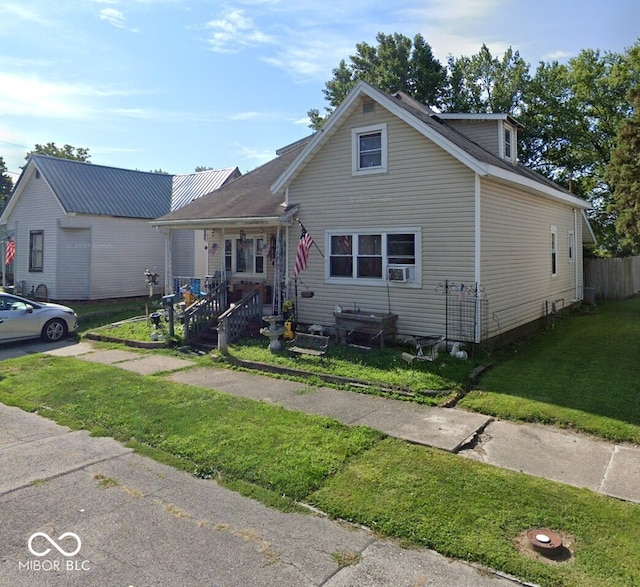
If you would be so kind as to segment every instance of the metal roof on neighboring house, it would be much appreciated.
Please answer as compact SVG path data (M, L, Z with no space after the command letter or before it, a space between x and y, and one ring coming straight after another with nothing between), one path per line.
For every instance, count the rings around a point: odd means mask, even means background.
M155 218L164 214L170 209L173 177L170 175L122 169L42 155L34 154L29 159L46 180L66 211L80 214L103 215L137 218Z
M238 168L205 171L192 174L174 175L146 172L103 166L90 163L38 154L32 154L14 190L14 195L19 193L20 184L26 180L26 174L29 164L33 164L42 177L49 185L67 213L150 219L158 218L197 198L218 188L240 175Z
M179 209L205 194L211 193L241 175L239 169L237 167L225 169L201 171L197 173L173 176L173 188L172 192L171 212Z

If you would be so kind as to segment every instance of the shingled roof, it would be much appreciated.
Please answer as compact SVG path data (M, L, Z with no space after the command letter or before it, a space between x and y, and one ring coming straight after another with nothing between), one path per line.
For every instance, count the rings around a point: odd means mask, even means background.
M246 223L252 220L263 222L276 222L288 211L284 205L282 194L272 193L271 186L291 164L309 140L309 137L278 151L276 158L227 184L213 193L202 196L195 201L169 214L157 219L153 224L162 225L195 225L209 226L216 224L232 223L241 220Z

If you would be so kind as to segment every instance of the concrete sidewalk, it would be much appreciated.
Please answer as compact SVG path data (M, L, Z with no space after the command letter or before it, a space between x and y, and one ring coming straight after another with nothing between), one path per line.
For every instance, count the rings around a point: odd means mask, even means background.
M0 585L17 587L81 585L85 587L100 587L114 585L252 587L369 587L373 585L403 587L427 584L437 587L507 587L515 582L470 564L453 561L427 549L406 550L367 531L318 516L279 512L216 484L133 453L111 438L93 438L83 431L72 431L39 416L0 404L0 545ZM335 557L341 553L359 557L359 563L342 569Z
M351 425L366 425L394 437L456 453L485 463L580 487L625 500L640 503L640 447L609 443L585 435L534 424L521 424L496 420L487 416L453 408L438 408L397 400L322 387L306 386L296 382L216 367L198 367L190 360L119 350L98 350L87 342L50 351L54 355L75 356L85 360L110 364L142 374L172 371L166 377L173 381L213 389L235 395L264 401L302 412L327 416Z

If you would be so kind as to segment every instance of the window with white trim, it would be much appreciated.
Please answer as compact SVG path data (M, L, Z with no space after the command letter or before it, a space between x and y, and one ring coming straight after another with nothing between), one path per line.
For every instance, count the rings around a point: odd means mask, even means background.
M389 281L415 283L419 282L420 255L419 255L421 236L419 229L409 229L404 228L381 231L327 231L328 252L327 259L326 276L329 281L340 281L347 280L368 283L385 283Z
M555 277L558 273L558 262L557 255L558 257L557 234L557 226L553 225L550 228L550 238L551 266L551 275Z
M44 231L40 230L30 231L29 258L29 272L43 272L43 261L44 239Z
M512 159L512 130L508 127L504 127L504 141L503 145L504 149L504 159Z
M575 234L573 230L568 230L568 254L569 262L575 262Z
M387 171L387 128L385 124L352 129L352 171L354 175L377 173L383 173Z
M266 265L264 261L265 241L264 237L247 237L242 235L234 238L226 238L224 245L225 269L227 273L257 276L264 276L266 273Z

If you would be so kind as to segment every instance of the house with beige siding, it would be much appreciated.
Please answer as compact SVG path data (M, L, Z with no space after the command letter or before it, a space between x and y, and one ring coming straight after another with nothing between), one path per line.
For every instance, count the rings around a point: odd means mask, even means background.
M50 300L90 300L147 295L149 290L145 277L145 269L165 275L166 239L157 228L150 226L149 221L216 189L239 175L238 169L215 170L185 175L171 175L136 171L35 154L30 157L0 218L0 234L11 236L16 246L15 258L4 274L11 273L16 291L28 296L40 286ZM203 232L184 231L175 263L176 271L189 275L206 275L207 250Z
M265 168L274 179L268 190L247 175L221 190L217 198L208 196L154 222L175 231L190 226L209 227L210 245L222 253L209 269L219 269L231 282L259 283L272 281L274 290L281 290L284 298L295 298L298 322L321 325L329 329L335 325L336 313L347 312L376 316L394 315L398 333L416 336L440 336L469 343L482 343L507 336L581 301L583 294L582 244L595 241L585 214L588 203L517 163L518 122L508 115L439 114L400 92L390 95L360 81L319 132L284 151ZM296 276L293 269L302 225L313 240L304 269ZM250 274L237 262L247 250L254 262ZM239 189L233 205L226 206L225 189ZM274 255L266 266L258 261L260 247ZM268 223L258 210L258 201L270 203Z

